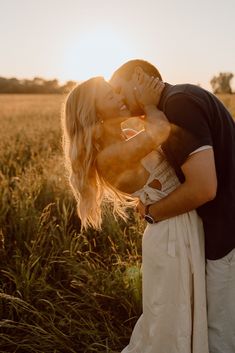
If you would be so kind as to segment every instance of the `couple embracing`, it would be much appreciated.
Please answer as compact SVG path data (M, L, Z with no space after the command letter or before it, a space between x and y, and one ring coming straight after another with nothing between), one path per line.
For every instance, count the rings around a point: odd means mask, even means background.
M91 226L100 229L102 220L101 204L105 199L113 203L114 213L125 218L126 207L137 207L147 223L142 242L143 300L143 313L136 323L128 345L121 353L235 353L235 306L233 302L235 297L235 125L231 116L222 103L210 92L191 84L172 85L163 81L158 69L145 60L130 60L116 70L108 83L101 77L93 78L78 85L68 95L62 120L63 124L65 158L70 175L70 184L77 202L78 215L84 228ZM143 129L132 136L123 134L121 124L133 115L139 119Z

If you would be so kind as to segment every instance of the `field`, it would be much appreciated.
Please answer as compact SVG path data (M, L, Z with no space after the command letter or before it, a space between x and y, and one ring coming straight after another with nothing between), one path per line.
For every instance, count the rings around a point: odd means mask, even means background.
M0 95L0 201L0 316L1 320L0 333L0 352L40 353L75 352L111 352L120 351L127 343L133 326L141 312L141 278L140 274L141 254L141 236L144 226L130 214L130 225L114 220L108 209L102 232L89 230L86 234L80 232L80 225L76 213L75 204L67 183L62 157L60 123L60 114L63 97L59 95Z
M110 210L106 208L106 213L102 231L93 231L81 232L74 200L68 185L62 157L60 122L60 113L64 98L60 95L0 95L0 319L0 352L37 353L119 352L127 344L133 327L141 312L141 239L144 226L131 211L129 224L114 220ZM220 96L235 118L235 95Z
M230 112L234 119L235 119L235 94L230 95L228 94L222 94L218 95L218 97L224 104Z

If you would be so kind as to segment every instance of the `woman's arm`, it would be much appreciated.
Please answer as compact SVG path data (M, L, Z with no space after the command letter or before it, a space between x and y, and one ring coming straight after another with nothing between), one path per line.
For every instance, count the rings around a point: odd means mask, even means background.
M135 167L140 160L142 158L162 144L169 137L170 125L164 113L157 108L162 92L164 88L164 84L160 80L150 77L143 82L139 82L135 88L135 94L138 102L145 114L145 130L140 132L136 136L125 141L118 142L107 147L100 152L97 158L97 163L99 171L108 179L113 180L117 174L120 174Z
M161 145L168 137L170 132L170 125L164 113L157 108L164 87L164 83L157 78L149 77L147 79L145 75L145 79L140 79L136 84L134 91L136 99L145 114L145 130L139 133L134 137L125 141L121 141L115 144L109 146L100 152L97 159L98 165L103 172L114 174L110 168L111 160L116 173L120 173L123 171L139 162L141 158L142 158L154 149Z
M142 158L162 144L167 139L170 130L170 126L163 112L154 107L148 107L146 111L147 115L146 116L145 130L140 132L135 136L125 141L118 142L107 147L98 154L97 163L98 168L102 174L111 182L120 174L136 167L140 160Z

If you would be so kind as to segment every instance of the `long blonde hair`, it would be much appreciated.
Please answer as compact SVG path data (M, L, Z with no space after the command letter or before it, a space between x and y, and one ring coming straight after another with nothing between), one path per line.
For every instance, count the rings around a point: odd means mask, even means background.
M96 160L99 149L96 134L99 122L97 117L95 100L98 89L103 82L103 77L96 77L82 83L74 88L69 94L65 103L65 107L62 118L63 143L66 167L69 173L69 182L77 202L77 209L78 215L81 220L82 229L91 226L98 229L101 227L102 219L101 205L103 200L105 200L112 203L114 216L119 215L126 220L126 208L135 206L137 201L125 194L119 191L107 183L97 171Z

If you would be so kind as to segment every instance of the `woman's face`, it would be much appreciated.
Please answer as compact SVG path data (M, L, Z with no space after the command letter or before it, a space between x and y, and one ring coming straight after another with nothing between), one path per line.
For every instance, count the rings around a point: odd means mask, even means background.
M119 94L115 93L111 86L106 82L104 81L102 85L101 84L97 94L96 101L96 105L97 113L101 116L102 120L106 120L110 118L120 117L122 116L126 116L128 115L128 111L126 105L124 104L123 97Z

